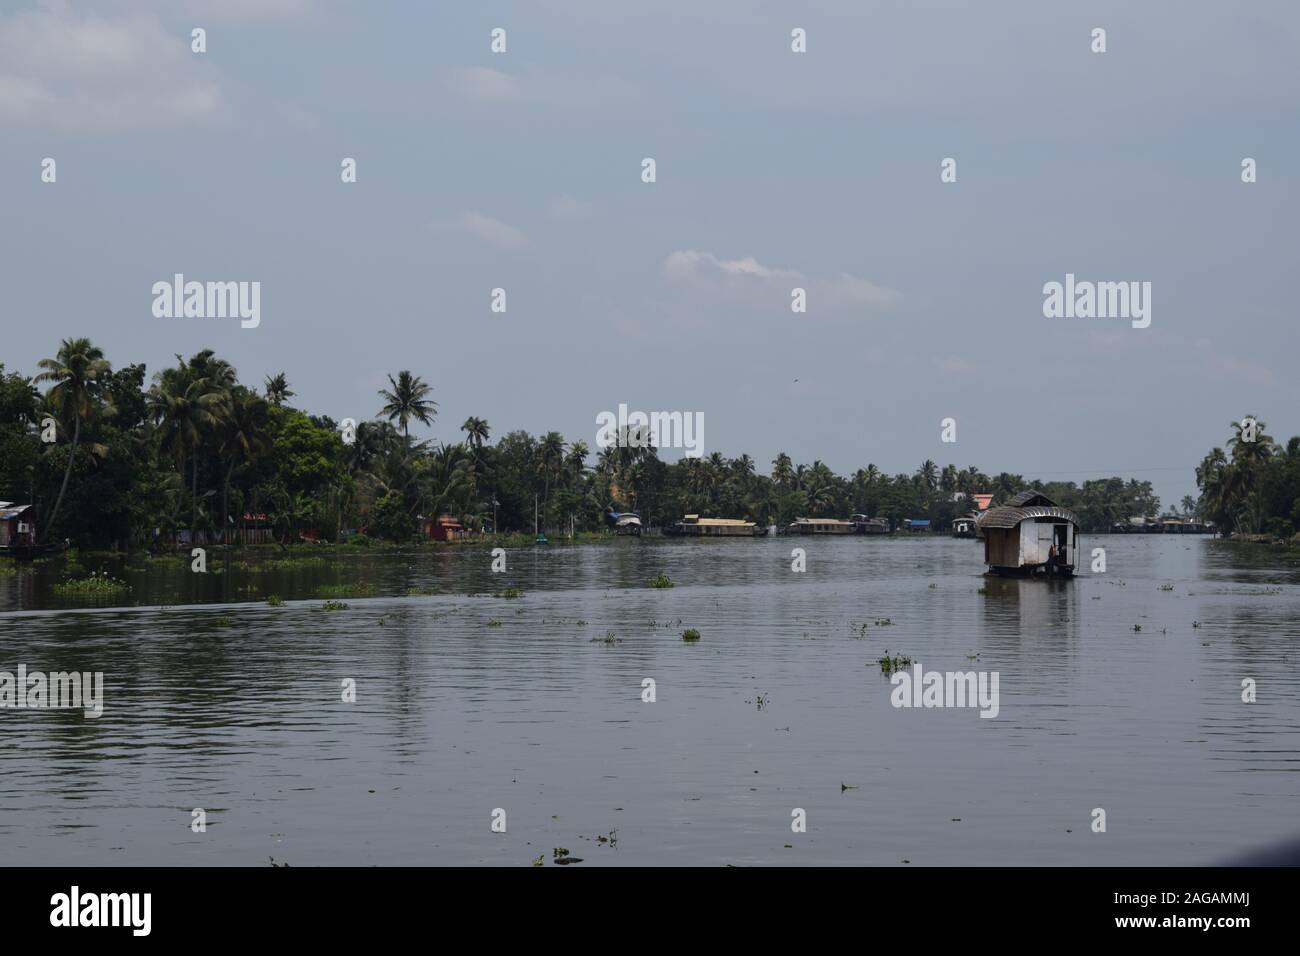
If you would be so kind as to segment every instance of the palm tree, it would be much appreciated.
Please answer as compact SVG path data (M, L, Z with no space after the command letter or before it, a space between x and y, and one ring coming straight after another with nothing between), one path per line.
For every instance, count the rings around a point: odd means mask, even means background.
M1265 467L1279 450L1273 438L1265 433L1266 423L1249 414L1240 422L1230 423L1235 432L1228 442L1233 465L1239 473L1239 502L1249 519L1250 530L1254 533L1259 533L1262 517L1261 477ZM1247 423L1253 424L1254 438L1248 441L1245 437Z
M401 370L396 381L389 374L388 379L392 388L379 390L379 394L386 402L380 413L391 421L395 419L399 422L405 437L409 438L409 422L413 418L428 426L436 415L437 403L426 397L431 394L432 388L419 377L406 370Z
M197 529L199 451L207 434L215 430L227 413L229 392L219 387L213 379L195 374L196 369L204 368L213 373L216 382L225 382L229 365L219 360L209 362L202 352L192 359L190 364L164 370L156 375L155 382L146 399L151 416L158 426L157 435L161 446L170 446L179 473L183 476L186 457L190 459L192 475L191 486L192 507L190 532L192 541Z
M467 434L467 441L476 452L480 450L485 442L489 439L490 430L488 422L480 418L472 416L467 419L460 429Z
M936 488L938 481L939 471L936 464L933 460L927 459L918 469L916 475L919 486L926 494L926 496Z
M551 482L553 477L558 477L562 469L564 461L565 443L563 436L559 433L552 431L543 436L538 446L538 450L544 482L543 513L545 515L549 506Z
M428 458L428 469L424 477L426 488L427 514L436 515L449 511L455 502L459 500L468 486L471 462L464 444L440 445Z
M231 478L237 468L252 461L270 445L267 430L270 421L266 402L253 392L240 387L233 392L219 424L221 436L220 452L228 464L223 478L222 507L222 542L228 542L229 518L228 500Z
M59 493L48 522L42 523L40 537L44 537L45 529L53 527L63 500L73 466L83 420L92 414L99 383L111 373L111 367L100 348L92 344L88 338L64 339L55 358L41 359L37 365L44 370L35 377L34 382L54 382L45 397L52 408L64 419L70 412L74 423L72 442Z
M574 484L575 489L586 473L586 459L589 453L589 446L585 441L579 440L571 444L564 466L564 470Z
M275 375L266 377L264 388L266 400L276 407L282 406L287 399L295 394L289 387L285 372L280 372Z
M795 476L792 461L786 453L782 452L772 461L773 469L771 475L772 479L776 484L784 486L793 483Z

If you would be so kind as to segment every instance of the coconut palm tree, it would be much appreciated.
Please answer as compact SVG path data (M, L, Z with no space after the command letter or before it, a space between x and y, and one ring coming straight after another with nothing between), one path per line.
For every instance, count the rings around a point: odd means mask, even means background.
M927 459L918 469L916 475L918 486L924 491L924 499L928 499L929 494L937 487L939 474L938 467L933 460Z
M426 500L426 513L434 516L448 511L460 500L467 489L471 471L471 459L464 444L441 445L429 455L427 472L424 477Z
M280 372L273 376L267 376L265 380L264 389L266 400L271 404L277 407L282 406L287 399L295 394L289 387L285 372Z
M270 420L266 401L244 387L238 387L232 393L218 424L220 436L220 454L227 463L222 486L222 541L227 542L229 538L229 491L231 479L236 469L251 462L269 447L269 436L267 432Z
M38 366L43 370L32 380L36 383L53 382L45 397L52 409L64 420L70 415L73 421L73 436L59 493L48 521L42 524L40 534L42 539L46 528L53 527L66 492L80 437L82 421L93 413L100 384L112 371L100 348L84 337L63 340L55 358L40 359Z
M773 469L771 475L772 480L778 485L785 486L794 482L794 472L792 460L786 453L780 452L772 463Z
M229 393L221 389L209 378L195 375L194 367L203 368L208 362L191 360L195 367L183 364L158 373L146 399L150 414L157 426L156 433L160 446L169 448L176 463L178 473L183 476L187 457L191 465L191 536L196 532L198 512L198 471L201 448L207 435L215 430L227 413ZM219 381L225 381L224 361L210 369Z
M460 429L466 433L468 443L476 452L480 451L484 443L489 440L490 430L488 422L480 418L471 416L464 423Z
M586 459L589 453L589 445L584 441L580 440L575 442L570 446L568 454L565 460L564 471L572 483L573 488L577 490L587 472Z
M544 483L543 506L543 515L545 516L549 507L551 483L554 478L558 478L564 464L565 442L563 437L560 433L552 431L547 433L539 442L538 451Z
M409 421L415 419L428 426L436 415L437 403L426 397L431 394L432 388L419 377L406 370L401 370L396 381L390 374L388 378L392 389L380 389L379 394L386 402L380 413L391 421L395 419L399 422L404 436L409 438Z
M1264 469L1279 449L1273 438L1265 433L1266 424L1250 414L1240 422L1230 423L1235 433L1227 442L1234 468L1239 472L1235 490L1239 493L1239 503L1248 518L1250 530L1254 533L1259 533L1262 520L1262 505L1261 482ZM1253 440L1247 440L1247 428L1253 424Z

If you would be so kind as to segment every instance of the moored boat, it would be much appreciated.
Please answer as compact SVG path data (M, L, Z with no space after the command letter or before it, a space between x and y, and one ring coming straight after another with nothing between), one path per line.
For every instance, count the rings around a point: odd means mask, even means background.
M850 517L850 521L854 525L855 533L860 534L886 534L890 531L888 519L880 517L874 518L869 518L864 514L855 514Z
M611 510L606 513L606 519L616 535L626 535L639 536L642 531L642 523L638 512L616 512Z
M663 534L677 536L714 537L753 537L767 535L767 528L754 522L741 519L709 518L702 518L698 515L685 515L683 520L665 528Z
M827 518L799 518L789 526L789 532L795 534L820 534L852 534L857 533L857 525L850 520Z

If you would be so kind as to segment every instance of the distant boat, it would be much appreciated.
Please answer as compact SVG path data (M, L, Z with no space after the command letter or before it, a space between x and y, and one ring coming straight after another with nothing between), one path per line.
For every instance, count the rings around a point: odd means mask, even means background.
M638 512L616 512L611 510L606 513L606 519L616 535L628 535L639 536L642 532L642 523Z
M788 527L791 534L815 535L842 534L846 535L858 533L857 525L850 520L827 518L799 518Z
M854 526L855 533L860 534L876 535L889 533L889 523L887 519L881 517L869 518L864 514L853 514L850 519Z
M977 515L969 514L954 519L952 523L952 536L956 538L976 538Z
M11 557L16 559L27 560L46 555L59 553L67 549L67 542L52 542L43 544L26 544L0 545L0 557Z
M758 525L754 522L741 519L703 518L697 515L686 515L683 520L664 528L664 535L706 537L754 537L767 535L767 527Z

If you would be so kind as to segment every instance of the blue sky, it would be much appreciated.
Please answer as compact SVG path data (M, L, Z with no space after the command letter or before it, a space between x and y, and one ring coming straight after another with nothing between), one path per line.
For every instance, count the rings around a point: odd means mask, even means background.
M303 407L339 418L373 416L386 374L408 367L433 384L441 415L423 435L453 441L468 414L487 418L494 431L555 429L594 445L598 412L630 408L703 412L707 452L750 453L763 468L780 451L848 473L871 462L888 472L911 471L925 459L1076 481L1116 473L1150 479L1166 504L1194 491L1192 468L1244 413L1259 414L1279 440L1300 431L1294 291L1300 11L1293 3L1002 3L730 2L337 3L326 0L72 0L56 3L0 2L0 257L5 294L0 362L28 372L67 335L90 335L116 364L144 360L153 372L174 355L213 346L251 383L285 369ZM1044 319L1042 286L1070 272L1085 280L1152 282L1152 327L1138 331L1121 319ZM261 281L262 323L152 317L150 286L179 272L192 279ZM808 288L808 313L790 312L790 288ZM940 419L957 419L957 443L940 443ZM358 183L340 182L342 158L358 160ZM208 52L190 52L191 28L207 29ZM488 310L493 287L507 289L507 313ZM957 159L957 183L940 183L942 158ZM58 183L40 182L42 158L56 158ZM808 53L790 52L792 28L806 29ZM507 53L489 51L492 28L507 30ZM1090 51L1092 28L1107 29L1107 53ZM1241 183L1240 162L1257 160L1258 183ZM642 158L656 158L657 183L641 182Z

